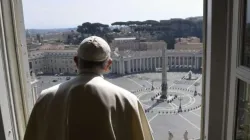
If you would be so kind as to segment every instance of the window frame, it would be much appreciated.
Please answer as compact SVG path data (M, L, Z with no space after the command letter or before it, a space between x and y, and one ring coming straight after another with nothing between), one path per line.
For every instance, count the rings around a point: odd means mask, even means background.
M233 10L232 33L232 52L231 67L231 71L230 78L231 76L230 83L230 90L229 103L230 101L228 112L228 120L227 125L228 123L227 132L227 139L230 140L234 140L236 136L235 134L236 128L237 105L238 95L238 89L239 85L238 84L238 80L243 80L241 81L248 83L246 84L250 84L250 68L241 65L242 55L242 46L244 45L245 15L246 9L245 0L237 1L239 0L234 0Z
M30 82L30 77L28 57L26 42L25 37L25 33L23 15L22 1L18 0L1 0L0 3L0 25L1 37L0 35L1 43L1 60L2 70L0 75L4 74L2 81L1 79L2 84L3 94L1 94L1 108L3 116L9 116L9 120L3 117L4 128L6 139L22 140L24 135L25 129L28 119L29 115L34 104L32 97L31 90Z
M227 140L228 116L228 106L230 102L229 98L231 69L231 39L232 29L231 25L232 21L232 14L233 0L205 0L204 3L204 35L203 33L205 51L203 55L203 83L202 90L204 95L202 99L203 103L202 112L202 116L201 131L201 139L222 140Z
M227 70L230 66L231 49L229 48L230 44L230 37L228 35L228 30L230 30L230 25L227 24L227 21L231 20L227 13L231 8L231 0L204 0L204 31L203 35L205 47L204 46L203 61L203 89L202 87L203 95L202 111L201 134L201 139L217 139L215 140L225 139L224 134L227 127L226 118L227 113L228 97L227 93L229 86L227 81L228 81L230 71ZM6 33L10 32L12 36L10 40L8 40L12 45L5 46L6 51L10 56L14 56L12 61L5 61L6 64L10 63L11 68L15 68L19 71L16 74L12 71L8 69L5 71L9 72L9 77L6 78L10 84L8 88L13 89L20 89L20 91L9 93L14 95L14 104L17 109L17 105L21 106L20 112L16 112L15 116L20 116L16 120L18 127L17 135L21 140L24 133L25 124L27 123L28 115L28 105L25 106L26 94L32 92L29 88L29 77L28 62L26 63L26 58L28 61L25 36L24 31L22 4L20 0L2 0L5 4L5 9L12 12L5 12L3 18L11 18L7 21L12 24L6 25ZM216 104L221 106L222 110L219 114L222 118L214 119L219 115L212 112L212 110L219 110L211 103L215 99L215 95L219 95L220 99L224 99L221 102L217 101ZM218 73L222 75L217 74L215 70L217 64L221 64L220 69ZM210 82L218 78L222 78L218 81ZM221 86L218 91L214 90L219 86ZM216 24L222 25L219 29ZM218 41L218 37L223 39L219 40ZM216 59L220 60L217 63ZM227 25L224 28L223 25Z

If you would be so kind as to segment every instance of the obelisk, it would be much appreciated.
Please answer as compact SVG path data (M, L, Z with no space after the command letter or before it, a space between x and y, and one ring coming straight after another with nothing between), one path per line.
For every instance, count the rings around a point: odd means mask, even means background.
M163 99L167 99L167 92L168 88L167 81L167 76L166 61L166 54L167 44L163 46L162 51L162 88L161 97L159 98Z

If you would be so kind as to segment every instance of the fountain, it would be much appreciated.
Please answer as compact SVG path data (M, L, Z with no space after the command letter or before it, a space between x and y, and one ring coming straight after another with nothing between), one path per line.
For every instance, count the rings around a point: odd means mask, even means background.
M190 70L187 75L183 77L183 79L188 80L195 80L199 77L194 76L191 70Z

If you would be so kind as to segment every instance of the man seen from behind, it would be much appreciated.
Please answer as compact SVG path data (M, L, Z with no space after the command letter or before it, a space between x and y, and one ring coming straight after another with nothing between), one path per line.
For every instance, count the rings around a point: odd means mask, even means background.
M110 48L106 41L99 37L95 36L91 36L82 41L77 51L77 55L73 58L78 69L78 74L75 78L64 83L59 84L50 88L43 90L32 111L27 127L24 138L24 140L153 140L153 139L148 122L141 104L137 97L128 91L105 80L102 75L108 72L112 63Z

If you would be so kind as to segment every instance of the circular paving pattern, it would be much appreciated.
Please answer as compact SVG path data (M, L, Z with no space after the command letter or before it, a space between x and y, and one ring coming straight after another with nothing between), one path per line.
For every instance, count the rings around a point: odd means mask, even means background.
M175 139L183 139L183 133L188 130L190 138L199 138L200 130L201 108L201 90L202 80L201 74L193 74L195 78L188 80L182 77L188 74L185 72L168 72L167 78L169 99L162 102L160 102L157 100L160 96L161 88L161 73L140 73L122 76L111 75L111 76L105 78L110 82L126 89L133 92L137 96L141 102L146 113L146 116L150 124L153 136L155 140L165 140L168 136L167 130L171 130L174 135ZM65 81L66 77L61 76L61 80L54 76L41 76L41 79L39 79L39 85L40 90L44 89ZM181 96L181 102L182 112L179 112L180 98ZM194 97L194 90L197 89L198 94ZM59 79L57 82L51 82L55 79ZM199 83L197 85L194 83ZM152 87L154 88L152 91Z
M201 107L201 94L196 92L197 93L196 95L194 90L189 90L185 88L179 88L173 87L175 88L170 87L168 90L168 96L170 99L162 101L157 100L161 94L161 87L157 87L154 89L150 88L140 89L132 92L138 95L138 97L143 105L144 105L145 111L147 113L157 113L164 114L169 115L167 114L184 113L190 111L195 110ZM180 107L181 105L181 109L179 109Z

